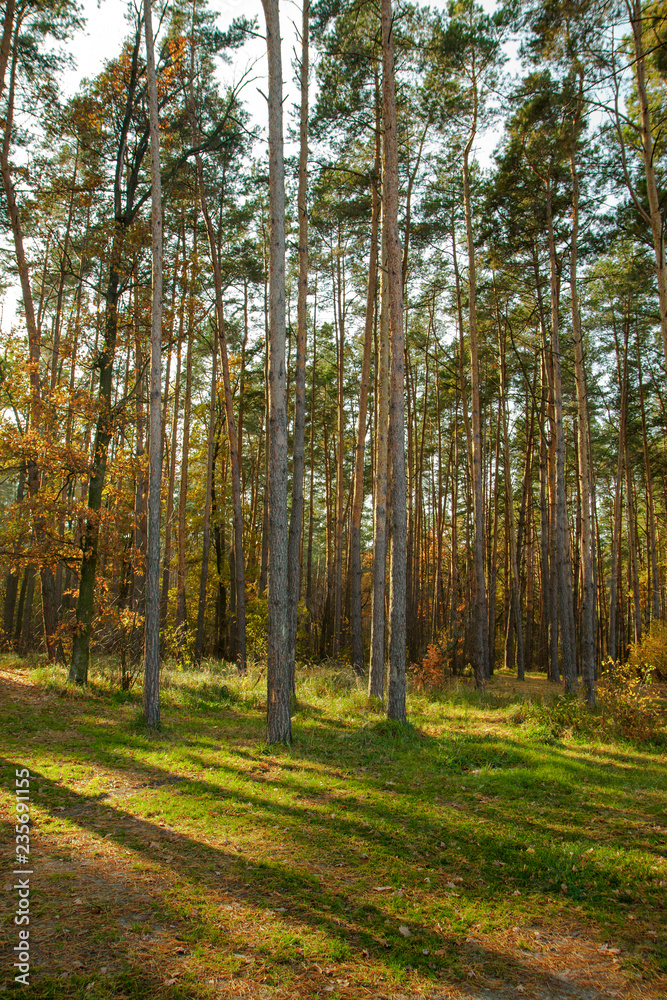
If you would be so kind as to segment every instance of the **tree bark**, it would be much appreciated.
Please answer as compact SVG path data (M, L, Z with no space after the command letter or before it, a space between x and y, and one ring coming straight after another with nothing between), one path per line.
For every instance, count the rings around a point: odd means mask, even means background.
M562 668L565 692L575 692L577 684L577 670L574 637L574 615L572 603L572 584L570 566L570 554L569 529L567 517L565 469L565 438L563 424L563 403L562 398L558 278L552 211L552 192L551 179L548 175L545 183L546 197L546 216L550 263L551 323L551 356L553 379L553 395L556 459L556 545L558 576L558 616L560 628Z
M165 537L160 615L160 626L163 637L166 628L170 585L172 538L174 531L173 519L174 515L174 498L180 393L182 352L185 302L185 296L187 284L187 263L185 251L185 238L184 236L183 275L183 283L179 313L179 321L177 355L177 365L175 378L169 465L169 477L165 526Z
M281 47L278 0L262 0L265 15L269 74L268 99L269 126L270 288L269 383L269 537L267 667L267 739L269 743L291 742L289 643L287 588L288 583L287 562L288 533L287 516L287 410L285 356L286 337L285 324L285 199L284 180Z
M477 121L477 88L475 80L473 86L473 119L469 137L463 152L463 182L468 258L469 282L469 332L471 375L472 417L472 451L474 572L473 663L475 686L482 691L485 687L487 672L490 667L492 653L488 628L488 609L486 589L484 557L484 527L483 460L480 391L479 352L476 293L476 269L470 185L469 157L476 133Z
M310 0L303 0L302 13L300 82L301 95L299 173L297 207L299 221L297 327L294 428L293 435L292 501L291 506L288 545L288 592L290 692L295 690L296 649L299 598L301 590L301 545L304 515L305 419L306 396L305 375L307 336L308 242L307 186L308 178L308 95L309 73L309 24Z
M503 449L505 472L505 512L506 532L508 537L511 578L511 613L513 617L517 646L516 652L517 670L517 679L523 682L525 677L524 640L521 607L516 535L514 521L514 513L509 436L506 405L507 401L507 385L505 343L501 333L498 307L496 303L498 331L500 375L500 407L503 437Z
M368 697L383 699L384 695L385 649L385 596L386 576L387 520L389 381L389 309L386 255L386 231L383 206L382 233L382 256L383 262L381 283L380 332L376 366L377 388L375 395L376 411L374 499L373 574L371 645Z
M383 117L384 135L383 152L385 213L382 219L386 232L390 338L390 381L389 432L391 459L391 492L389 677L388 681L387 714L390 719L406 722L406 550L407 536L404 390L404 350L402 260L398 221L398 141L394 65L392 0L381 0L383 80Z
M143 707L146 724L151 728L159 727L160 720L159 683L160 661L159 626L160 598L159 587L162 460L161 365L163 271L162 203L157 84L152 19L151 0L144 0L144 10L151 161L151 206L152 282L150 385L149 404L149 472L148 529L146 559L146 605L145 618Z
M194 658L196 663L200 663L203 655L204 641L204 630L207 584L210 547L210 532L214 452L215 416L215 407L217 392L217 340L214 333L214 341L212 359L211 384L209 407L209 416L207 442L207 453L205 501L202 532L203 536L197 621L194 650Z
M647 422L645 409L641 357L638 334L636 342L639 388L639 395L642 429L642 435L646 488L646 499L648 530L649 560L651 569L650 578L650 621L658 622L661 616L660 599L660 584L657 555L657 538L655 512L652 478L647 429Z
M357 674L362 675L364 671L364 660L362 622L362 610L361 521L363 498L365 445L367 426L367 406L370 377L370 365L376 297L380 201L377 186L380 173L381 141L379 123L376 118L375 162L371 182L372 207L371 212L371 239L368 278L361 380L359 392L359 406L356 445L352 511L350 535L351 601L350 613L352 648L352 664Z
M596 645L595 640L595 595L593 573L593 552L589 426L584 353L577 280L578 233L579 227L579 179L575 152L576 124L573 128L573 140L570 155L570 169L572 180L572 226L570 252L570 280L572 327L575 361L575 375L578 418L577 422L581 505L581 574L582 586L580 622L581 670L586 700L590 707L595 704ZM580 115L581 102L577 111Z
M192 373L193 359L195 312L195 281L198 268L197 249L197 211L195 205L194 218L192 259L191 263L189 287L187 291L188 299L186 368L186 379L181 447L181 470L179 490L178 519L178 555L176 617L175 621L178 632L179 647L182 647L185 639L184 632L187 620L186 589L186 513L189 467L189 448L192 396Z

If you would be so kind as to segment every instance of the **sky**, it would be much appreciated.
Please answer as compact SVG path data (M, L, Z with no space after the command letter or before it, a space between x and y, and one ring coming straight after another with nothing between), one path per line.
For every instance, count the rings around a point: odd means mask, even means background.
M64 96L73 96L84 78L94 78L103 68L106 62L118 55L124 40L130 32L128 14L139 0L83 0L80 7L85 25L71 37L68 47L74 65L61 74L60 82ZM267 89L266 45L262 36L248 41L235 56L232 64L220 64L220 80L226 84L235 84L247 73L248 79L241 96L250 113L252 121L265 136L267 119L266 101L263 95ZM286 115L284 128L287 137L290 111L298 102L298 90L292 65L299 36L297 28L301 21L301 0L280 0L283 71ZM210 0L210 9L219 12L219 27L224 30L236 16L257 17L261 36L264 22L261 0ZM20 290L17 286L8 288L0 305L0 328L15 319ZM499 136L497 132L492 131L479 138L476 149L480 163L487 167ZM436 9L445 9L448 0L430 0L429 6ZM482 4L489 13L495 9L495 0L482 0ZM285 142L285 155L295 154L296 148ZM255 149L255 154L261 157L263 144L260 140ZM314 100L314 74L310 99Z
M124 39L129 32L127 13L129 6L127 0L82 0L82 12L86 22L85 27L71 39L70 52L76 63L75 68L67 71L62 78L63 89L68 94L74 94L83 78L91 78L101 71L105 62L117 55ZM248 41L236 55L232 65L220 65L220 78L224 83L235 84L246 72L250 78L241 95L249 110L254 123L264 131L267 117L266 104L262 92L266 93L266 47L263 38L259 37ZM292 64L299 37L297 29L301 20L301 0L280 0L283 72L286 97L285 107L289 112L298 99ZM263 26L263 12L260 0L210 0L210 9L219 11L219 27L224 30L236 16L257 17L261 34ZM483 165L487 165L497 136L481 137L477 152ZM435 9L445 9L448 0L430 0L428 5ZM482 0L482 5L489 13L495 9L495 0Z

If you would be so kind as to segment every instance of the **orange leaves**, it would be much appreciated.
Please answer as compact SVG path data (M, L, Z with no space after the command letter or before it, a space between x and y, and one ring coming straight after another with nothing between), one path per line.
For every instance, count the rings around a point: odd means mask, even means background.
M416 688L421 691L435 689L443 685L448 675L448 666L443 654L436 644L428 644L427 652L421 663L412 665L413 675L413 682Z

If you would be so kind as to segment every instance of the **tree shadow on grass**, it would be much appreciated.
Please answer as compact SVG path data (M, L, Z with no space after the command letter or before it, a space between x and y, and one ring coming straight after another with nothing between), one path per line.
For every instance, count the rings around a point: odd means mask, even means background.
M39 807L53 810L55 797L72 823L91 833L108 832L112 841L146 864L157 861L165 877L213 898L221 891L251 907L285 908L291 934L300 928L319 929L328 941L340 940L356 950L365 950L386 967L411 965L427 973L423 949L444 951L445 975L459 976L462 961L478 967L481 959L460 934L438 930L431 922L405 920L413 932L408 940L397 933L400 915L378 901L359 906L360 893L369 891L358 861L359 842L366 844L394 866L389 880L397 888L404 882L410 891L423 881L410 854L417 834L425 845L417 860L427 860L443 872L433 890L440 893L446 869L464 859L472 870L465 877L465 898L473 903L497 905L516 886L538 899L553 891L553 879L537 881L545 862L558 876L564 861L562 850L550 843L563 826L563 809L558 802L539 816L516 806L521 777L539 771L538 748L507 739L480 740L484 753L524 755L514 771L499 767L497 774L507 781L500 800L454 810L454 803L441 803L443 780L454 786L448 792L458 797L459 782L470 777L443 766L441 753L456 742L431 737L411 727L395 731L378 724L347 730L322 722L293 748L247 748L261 723L227 705L210 718L199 715L181 721L188 750L179 752L192 764L212 763L220 780L181 775L128 754L174 743L171 733L148 739L139 728L127 729L127 717L118 716L108 727L95 726L95 741L86 763L99 760L123 778L135 780L134 790L177 787L184 795L182 817L188 821L187 808L229 807L255 810L253 824L289 823L293 863L257 860L135 817L98 796L82 795L42 775L36 777L48 800ZM329 781L322 800L338 781L353 782L360 792L375 794L375 800L361 802L349 793L343 802L345 815L332 820L329 805L307 818L306 806L273 801L259 786L237 787L249 777L216 757L221 740L227 753L254 765L265 763L284 773L267 779L291 794L301 788L300 775ZM307 871L314 852L325 865L343 857L347 885L331 887L318 871ZM516 955L491 948L483 963L502 962L508 981L518 981L525 970ZM574 779L593 766L589 760L573 761L571 755L549 748ZM77 698L62 705L71 709L69 724L88 726L92 715L100 711L80 711L86 703ZM58 745L58 753L81 762L85 733ZM536 833L546 839L539 857L519 855L517 849ZM554 996L581 996L554 976L544 978L544 990L562 990ZM435 849L441 837L463 839L463 852ZM362 750L380 776L358 774ZM224 723L245 745L231 745L219 731ZM443 922L457 922L443 897L439 913ZM395 788L378 789L389 772L398 779ZM479 828L484 812L494 824L492 831ZM412 779L416 763L422 768L420 788ZM190 935L199 926L192 917L183 923ZM163 902L172 890L162 888L157 895ZM149 844L166 842L169 846L161 852ZM206 940L210 921L205 920L201 932ZM637 880L629 879L632 892L640 889ZM599 777L609 779L607 770L598 766ZM325 878L335 882L330 866ZM358 771L352 779L343 771Z
M445 975L465 976L466 970L500 968L509 982L521 982L527 971L515 954L471 944L461 936L406 917L409 937L398 932L398 914L388 923L386 910L370 902L356 907L355 888L336 889L297 867L264 861L250 863L233 851L206 844L190 836L137 817L106 802L104 794L89 796L62 787L36 771L32 777L42 793L54 791L67 802L63 815L79 828L95 835L106 829L108 838L131 855L134 862L121 871L107 860L76 869L73 881L66 880L68 894L82 892L76 903L89 908L91 924L95 923L93 915L105 907L107 916L112 915L114 903L130 912L128 919L139 931L148 924L149 943L142 947L148 954L157 910L171 923L175 939L185 940L190 954L199 946L219 945L221 939L228 954L250 951L255 962L276 961L269 952L282 947L282 963L294 976L301 961L296 944L272 943L267 957L260 945L250 949L236 910L228 915L229 902L235 900L250 908L250 919L256 920L258 910L268 911L266 933L269 938L278 921L280 939L290 934L298 941L305 928L323 933L325 942L341 941L350 954L368 954L389 972L392 966L410 966L427 975L430 971L423 951L445 953ZM580 997L586 995L557 975L541 974L540 985L552 997ZM72 940L64 964L71 969L74 953L90 954L90 941L88 936L77 948ZM138 882L136 860L144 861L151 883L150 896ZM34 905L42 910L48 905L49 893L39 888ZM134 995L179 997L178 987L165 992L163 982L159 992ZM39 917L35 918L35 938L39 941ZM4 767L16 767L16 761L3 761ZM179 960L171 958L171 974ZM128 955L126 963L140 961ZM35 868L38 873L40 858L35 858ZM80 995L63 991L60 996ZM283 908L286 916L275 917ZM87 981L97 978L91 971ZM199 997L197 990L186 995Z

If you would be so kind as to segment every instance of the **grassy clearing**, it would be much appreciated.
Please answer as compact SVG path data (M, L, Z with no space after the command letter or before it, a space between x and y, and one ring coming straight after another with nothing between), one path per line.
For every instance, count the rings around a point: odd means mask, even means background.
M265 747L264 679L256 672L243 679L225 665L210 663L198 672L164 671L162 732L151 737L141 723L141 692L115 693L108 663L84 693L64 686L61 671L0 659L3 829L3 854L12 863L13 817L9 812L15 767L30 766L32 807L31 996L100 998L340 997L589 997L661 998L667 994L665 927L667 759L664 747L634 743L583 724L580 709L560 699L537 674L521 686L499 675L482 698L461 683L437 697L410 696L410 725L390 725L347 670L310 670L300 675L292 747ZM7 881L1 952L7 957L15 943L15 891ZM19 995L9 970L4 996Z

